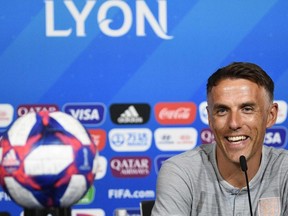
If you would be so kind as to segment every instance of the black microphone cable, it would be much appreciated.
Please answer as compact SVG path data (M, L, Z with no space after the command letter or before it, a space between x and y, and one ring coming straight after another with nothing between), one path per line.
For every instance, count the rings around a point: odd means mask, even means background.
M252 207L250 193L249 183L248 178L247 171L248 169L246 160L245 156L241 155L239 159L240 161L240 165L242 170L245 174L246 184L247 188L248 196L250 211L250 215L253 216Z

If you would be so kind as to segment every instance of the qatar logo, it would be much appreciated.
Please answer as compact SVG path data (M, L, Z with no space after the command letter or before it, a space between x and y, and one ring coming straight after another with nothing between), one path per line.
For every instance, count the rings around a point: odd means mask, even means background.
M206 128L202 130L200 134L201 139L201 143L204 144L210 144L215 142L215 138L213 133L211 129L210 128Z
M113 176L121 178L126 177L144 177L149 175L151 170L151 162L150 158L146 157L115 157L111 159L110 164Z
M59 111L59 109L57 105L53 104L22 104L24 105L20 105L17 109L17 113L18 117L19 117L32 112L34 113L38 113L42 111L52 112L57 111Z
M129 33L134 26L135 28L136 36L141 37L146 36L146 23L150 25L150 27L159 38L167 40L174 38L168 35L167 25L167 0L156 0L157 6L156 5L157 17L152 13L154 13L148 5L148 1L142 0L129 1L117 0L101 1L93 0L85 1L84 6L76 3L72 0L64 0L60 1L50 0L44 0L45 4L45 13L46 35L48 37L69 37L72 33L74 31L77 37L87 37L87 31L85 30L92 28L87 26L91 18L95 23L92 29L96 32L95 28L99 29L104 34L110 37L120 37ZM64 16L68 22L62 20L60 15ZM123 19L116 19L120 14ZM58 26L66 26L61 28Z
M156 120L161 124L166 125L171 124L169 125L178 124L191 124L194 122L196 115L196 109L197 109L195 104L191 102L183 102L181 103L160 103L156 104L155 109Z

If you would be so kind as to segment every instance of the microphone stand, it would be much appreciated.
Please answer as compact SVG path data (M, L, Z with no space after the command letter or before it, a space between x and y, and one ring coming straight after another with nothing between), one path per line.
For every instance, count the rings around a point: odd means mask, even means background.
M250 210L250 215L253 216L252 205L251 203L250 190L248 178L247 171L248 169L246 160L245 156L241 155L239 159L240 160L240 164L241 168L245 175L247 190L248 194L248 198Z

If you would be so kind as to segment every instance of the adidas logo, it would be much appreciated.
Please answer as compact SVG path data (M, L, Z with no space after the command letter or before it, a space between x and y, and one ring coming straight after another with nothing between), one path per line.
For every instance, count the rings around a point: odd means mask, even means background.
M132 105L127 108L129 109L127 109L122 113L121 114L119 118L117 119L118 123L143 123L143 118L140 116L139 115L136 109L133 105Z
M118 124L144 124L149 120L151 108L150 108L149 104L143 103L137 103L133 104L112 104L110 107L110 116L113 123Z
M7 153L3 159L2 164L4 167L15 166L19 166L20 164L20 162L17 157L14 149L11 150Z

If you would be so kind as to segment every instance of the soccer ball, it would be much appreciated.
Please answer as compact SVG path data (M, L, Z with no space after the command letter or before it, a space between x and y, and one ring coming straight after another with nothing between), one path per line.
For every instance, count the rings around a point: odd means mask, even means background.
M97 149L86 129L76 119L69 115L59 111L55 112L50 112L30 113L18 118L4 134L0 142L0 183L4 189L16 203L25 208L31 208L70 207L82 198L94 182L97 165Z

